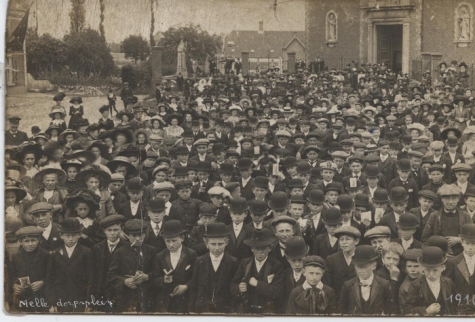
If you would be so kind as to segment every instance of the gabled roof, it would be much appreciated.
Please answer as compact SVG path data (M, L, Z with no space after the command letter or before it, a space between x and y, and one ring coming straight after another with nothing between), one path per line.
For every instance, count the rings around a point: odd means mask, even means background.
M243 51L250 53L250 57L268 57L268 55L272 58L281 57L283 49L287 48L290 43L296 38L303 45L300 39L304 39L305 31L264 31L262 34L255 30L234 30L225 37L224 52L225 56L229 56L233 54L231 49L235 49L234 53L236 57L240 57ZM228 42L233 42L235 46L228 47ZM274 54L270 53L270 50L274 50ZM254 49L254 53L250 52Z
M304 49L305 47L305 46L301 40L296 36L294 36L288 43L285 47L284 45L284 48L287 49L294 40L297 40Z

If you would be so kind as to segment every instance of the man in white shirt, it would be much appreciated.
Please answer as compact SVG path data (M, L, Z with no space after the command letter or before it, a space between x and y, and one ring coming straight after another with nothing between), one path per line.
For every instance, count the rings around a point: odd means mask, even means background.
M462 191L464 195L466 191L469 186L472 186L468 181L469 176L472 169L470 165L463 163L459 163L452 166L452 170L455 174L456 180L456 185L459 186ZM460 197L459 206L460 206L464 204L464 199Z
M46 202L40 202L35 204L28 209L28 213L32 216L34 222L37 226L43 230L43 234L40 237L40 246L46 250L51 251L57 248L63 244L62 240L59 233L58 225L52 222L52 217L53 205Z
M255 229L261 229L265 228L264 225L264 220L268 211L267 203L263 200L252 200L250 203L250 208L249 208L252 221L252 222L247 225L251 226Z

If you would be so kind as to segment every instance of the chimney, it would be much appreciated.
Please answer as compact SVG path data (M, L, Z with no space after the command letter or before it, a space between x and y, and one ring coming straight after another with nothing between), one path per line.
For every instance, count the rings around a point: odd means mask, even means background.
M258 32L259 34L263 34L264 32L263 25L263 21L259 21L259 28Z

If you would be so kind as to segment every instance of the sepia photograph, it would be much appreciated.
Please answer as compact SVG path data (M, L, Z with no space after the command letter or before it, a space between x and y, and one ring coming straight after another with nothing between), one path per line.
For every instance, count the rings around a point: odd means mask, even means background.
M475 0L6 0L3 74L4 106L4 256L3 311L8 317L56 318L66 314L98 319L106 315L182 316L281 317L475 317Z

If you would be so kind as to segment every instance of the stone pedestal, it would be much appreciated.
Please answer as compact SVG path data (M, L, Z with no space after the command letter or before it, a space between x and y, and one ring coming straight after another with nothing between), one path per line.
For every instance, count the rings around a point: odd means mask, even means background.
M288 55L287 68L287 72L290 73L290 74L295 72L296 52L290 52L286 55Z
M242 62L241 72L243 76L247 76L249 75L250 65L249 56L249 52L241 52L241 64Z
M157 83L161 83L162 79L162 54L163 46L154 46L152 47L151 48L151 53L152 75L152 80L151 87L152 91L154 91Z
M185 48L185 44L183 40L184 39L182 39L177 49L177 69L176 74L181 73L184 78L188 78L186 62ZM194 67L193 70L195 70Z

